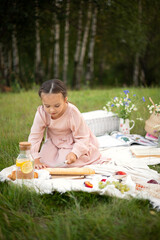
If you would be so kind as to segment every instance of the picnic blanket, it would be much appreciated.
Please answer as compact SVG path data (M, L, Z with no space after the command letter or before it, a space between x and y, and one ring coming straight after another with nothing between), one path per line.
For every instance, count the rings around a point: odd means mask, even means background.
M69 191L82 191L92 193L96 193L102 195L106 195L129 199L132 198L147 199L151 202L152 206L158 210L160 210L160 175L158 172L149 168L149 165L155 165L160 163L160 158L153 157L137 158L133 157L130 150L133 147L114 147L101 150L102 156L112 159L103 164L97 164L86 166L95 170L95 175L88 175L83 178L76 179L68 178L58 178L52 179L48 171L46 170L34 170L38 172L38 179L30 180L24 180L18 179L12 182L7 176L15 169L15 165L13 165L4 169L0 172L0 181L9 181L13 183L21 186L25 185L41 194L45 193L49 194L55 191L62 193ZM111 183L120 181L121 180L123 184L128 185L129 191L122 193ZM107 185L103 188L100 188L100 182L103 181L108 181L112 184ZM84 181L88 181L94 186L91 188L85 187ZM118 171L122 171L127 174L124 176L117 176L115 173ZM156 180L159 184L155 184L147 183L151 179Z

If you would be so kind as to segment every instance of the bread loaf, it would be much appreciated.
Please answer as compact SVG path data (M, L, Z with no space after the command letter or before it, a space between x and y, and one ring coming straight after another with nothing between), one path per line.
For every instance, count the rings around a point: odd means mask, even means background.
M9 176L8 174L8 179L9 177L12 181L16 180L16 171L12 171L12 172ZM34 172L34 178L38 178L38 173L36 172ZM19 179L21 179L20 177ZM23 175L24 175L24 174L23 173Z
M95 171L93 169L87 168L80 168L74 167L76 168L46 168L47 172L48 170L50 174L53 175L88 175L95 174Z

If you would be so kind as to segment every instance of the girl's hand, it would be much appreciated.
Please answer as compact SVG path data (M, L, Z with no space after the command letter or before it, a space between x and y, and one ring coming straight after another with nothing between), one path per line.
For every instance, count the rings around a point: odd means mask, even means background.
M76 161L77 157L73 152L71 152L66 156L67 164L69 164L74 163Z
M35 168L36 169L42 169L47 167L48 166L40 162L40 159L39 158L34 160Z

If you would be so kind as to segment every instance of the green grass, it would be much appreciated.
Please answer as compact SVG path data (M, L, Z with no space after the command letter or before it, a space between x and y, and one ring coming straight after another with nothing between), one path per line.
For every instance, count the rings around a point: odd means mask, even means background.
M0 183L0 239L4 240L17 239L27 240L34 239L43 240L54 239L58 240L65 239L70 240L81 239L96 240L103 239L118 240L133 239L144 240L148 239L155 240L160 239L160 213L153 209L149 201L144 201L135 199L127 200L106 196L102 196L80 192L68 192L64 194L57 193L40 195L33 191L29 191L26 187L21 188L16 186L12 183ZM27 140L33 120L36 109L40 102L37 94L31 91L15 94L0 94L0 170L13 164L19 151L18 146L19 141L23 141ZM69 91L69 100L73 103L83 112L101 109L110 98L118 95L124 89L120 88L118 89L106 89L75 91ZM148 89L144 88L136 89L130 89L133 94L137 94L141 99L143 95L147 99L146 103L142 102L140 112L144 120L150 116L146 107L149 102L147 97L151 96L155 103L159 102L159 95L160 89L156 88ZM144 125L144 121L140 122L136 121L136 127L131 131L145 136ZM160 172L160 166L151 166Z

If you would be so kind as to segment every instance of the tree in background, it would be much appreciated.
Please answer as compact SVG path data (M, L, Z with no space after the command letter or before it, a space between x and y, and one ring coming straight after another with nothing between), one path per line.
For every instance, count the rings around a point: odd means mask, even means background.
M63 64L63 76L62 78L65 84L67 84L67 71L68 67L69 51L69 47L68 43L69 39L69 16L70 4L70 0L67 0L66 3L66 11L65 22L64 37L64 48L63 59L64 57Z
M79 90L81 85L82 76L83 72L84 59L86 52L87 43L88 39L90 26L91 18L91 3L89 0L88 7L87 18L85 28L83 34L83 38L82 40L80 54L77 68L77 72L75 76L76 76L76 86L75 88Z
M90 37L88 52L88 57L86 65L86 69L85 84L89 86L93 85L94 75L94 55L95 39L96 34L97 20L97 6L95 5L93 5L92 18L91 30Z
M61 43L59 43L60 37L60 24L58 15L58 11L60 7L60 1L58 0L55 1L56 12L54 16L55 30L54 32L55 34L54 52L54 78L59 78L59 67L60 61L59 63L60 53L60 48L59 44Z
M133 1L123 0L89 0L85 1L81 0L56 0L50 1L41 0L29 1L19 0L0 0L1 7L0 10L0 32L1 36L0 43L0 85L5 85L13 87L17 82L20 87L28 88L32 87L34 83L39 84L43 81L49 78L59 78L69 85L78 90L85 85L90 86L108 85L117 86L127 85L142 86L158 85L160 76L160 56L158 52L160 40L160 16L157 11L160 7L160 1L138 0Z
M75 51L74 58L74 70L73 74L72 87L74 88L76 87L77 89L78 82L77 84L78 74L78 70L79 62L81 47L82 30L82 4L83 4L82 0L79 1L78 9L79 7L78 16L77 33L77 38Z
M39 4L38 0L35 0L35 32L36 38L35 36L36 41L35 54L35 80L36 84L38 84L42 82L43 80L43 75L44 75L42 66L41 53L41 45L40 34L39 17Z

